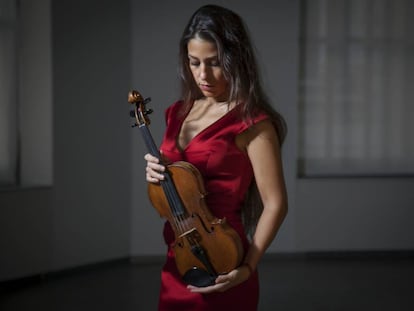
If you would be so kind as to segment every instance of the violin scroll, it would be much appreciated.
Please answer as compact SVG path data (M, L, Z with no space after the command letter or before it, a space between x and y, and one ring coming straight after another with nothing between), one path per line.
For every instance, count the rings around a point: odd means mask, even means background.
M133 126L138 126L149 125L150 123L150 119L149 121L148 115L152 113L153 111L152 109L148 109L146 108L146 104L150 102L152 98L148 98L144 99L143 96L137 91L133 90L128 93L128 103L132 104L136 105L135 106L134 110L131 111L131 117L135 118L136 122Z

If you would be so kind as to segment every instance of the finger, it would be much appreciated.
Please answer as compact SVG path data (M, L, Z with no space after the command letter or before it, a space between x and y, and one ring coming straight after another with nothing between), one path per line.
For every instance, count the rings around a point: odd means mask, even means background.
M153 177L147 173L146 176L146 178L147 182L152 183L159 183L160 181L160 179Z
M154 170L150 167L147 166L146 168L146 172L147 180L151 182L158 182L160 180L164 180L164 176L163 174L158 172Z
M158 158L154 156L149 153L148 153L144 155L144 159L149 162L155 163L159 163L159 159Z
M227 284L229 283L219 283L221 284L216 284L211 286L203 287L197 287L190 285L187 286L187 287L191 292L196 293L207 294L215 292L219 292L223 291L227 289Z
M163 172L165 171L165 167L164 165L151 162L147 162L147 168L151 169L158 172Z
M157 164L152 163L148 162L146 168L146 170L151 176L156 177L160 175L163 175L164 170L165 172L165 168L163 165Z
M226 275L221 276L217 277L215 281L217 285L218 284L228 282L230 281L230 278Z

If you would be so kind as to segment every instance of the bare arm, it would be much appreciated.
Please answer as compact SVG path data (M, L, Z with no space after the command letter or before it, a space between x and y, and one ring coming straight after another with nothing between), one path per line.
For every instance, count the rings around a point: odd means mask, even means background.
M284 181L280 147L275 130L270 122L266 121L258 124L253 131L253 137L247 145L246 149L252 164L257 185L264 207L263 212L259 220L248 252L245 261L253 270L256 269L257 265L264 253L275 237L287 213L287 197L285 183Z

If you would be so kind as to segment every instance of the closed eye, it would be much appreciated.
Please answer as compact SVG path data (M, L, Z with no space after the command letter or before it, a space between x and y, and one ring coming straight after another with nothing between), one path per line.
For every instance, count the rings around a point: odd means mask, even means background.
M220 63L216 55L212 57L206 58L204 62L206 66L217 67L221 66L220 65ZM196 67L200 65L200 63L201 63L199 59L193 56L190 55L188 56L189 60L189 64Z

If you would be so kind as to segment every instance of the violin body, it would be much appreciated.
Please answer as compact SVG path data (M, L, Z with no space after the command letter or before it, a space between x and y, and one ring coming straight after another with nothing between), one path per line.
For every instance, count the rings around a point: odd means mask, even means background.
M148 187L149 198L152 204L162 217L166 218L170 223L175 233L176 240L173 245L177 268L181 275L185 275L186 272L196 267L203 267L204 263L193 254L192 249L195 240L205 251L206 255L212 266L216 274L225 274L238 267L241 262L243 254L243 248L240 238L235 230L223 219L216 218L210 211L207 206L204 199L206 194L202 178L199 172L194 166L187 162L180 161L169 165L167 167L177 189L179 195L185 206L186 214L180 222L184 222L185 233L174 217L163 189L160 184L150 183Z
M167 165L164 174L165 178L158 183L149 183L148 192L151 203L161 216L169 221L175 233L175 241L172 245L178 270L185 282L197 286L207 286L215 284L215 280L218 275L227 273L239 266L243 258L243 247L239 235L224 219L220 219L214 216L207 207L205 200L206 193L202 177L197 168L187 162L181 161ZM144 140L150 153L162 160L161 155L148 128L149 121L147 116L153 110L147 110L145 106L150 99L145 99L136 91L130 91L128 98L128 102L135 105L135 109L131 112L131 116L135 118L136 122L133 126L137 126L141 131Z

